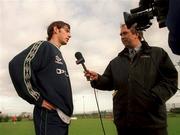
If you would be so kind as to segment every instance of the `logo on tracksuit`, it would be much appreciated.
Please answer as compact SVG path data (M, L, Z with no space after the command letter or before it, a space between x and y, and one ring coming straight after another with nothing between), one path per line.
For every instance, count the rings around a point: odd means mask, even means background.
M62 65L63 63L61 58L57 55L55 57L55 63L60 64Z
M56 73L60 75L63 74L67 77L69 77L69 75L68 75L66 70L60 68L56 68ZM63 65L62 59L57 55L55 57L55 63Z

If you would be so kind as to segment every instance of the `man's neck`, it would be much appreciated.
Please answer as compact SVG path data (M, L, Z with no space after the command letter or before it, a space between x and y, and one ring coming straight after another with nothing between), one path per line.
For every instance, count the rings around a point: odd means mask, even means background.
M61 46L61 44L57 41L52 39L50 40L49 41L49 42L58 48L62 47Z
M141 42L139 41L135 41L137 42L133 42L130 49L140 48L139 47L141 46Z
M134 46L129 48L129 49L133 49L136 50L137 53L141 48L142 45L141 42L138 42L138 43L134 45Z

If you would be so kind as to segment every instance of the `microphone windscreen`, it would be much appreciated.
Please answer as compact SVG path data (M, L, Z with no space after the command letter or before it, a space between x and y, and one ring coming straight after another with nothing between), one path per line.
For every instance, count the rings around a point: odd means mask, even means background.
M82 52L76 52L75 54L76 60L77 58L76 64L80 64L85 62L85 61L81 53Z
M83 57L81 53L82 52L77 52L76 51L75 56L77 60L82 58Z

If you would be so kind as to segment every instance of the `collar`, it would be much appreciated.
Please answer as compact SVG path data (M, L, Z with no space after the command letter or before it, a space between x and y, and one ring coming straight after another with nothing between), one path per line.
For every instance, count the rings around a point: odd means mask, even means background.
M140 43L137 47L133 48L128 48L129 52L133 49L138 53L141 49L142 43Z
M136 52L138 50L139 51L142 53L147 54L149 54L151 50L151 48L146 41L141 41L141 45L139 45L139 46L135 48ZM127 48L123 48L125 49L121 51L118 55L118 56L123 55L127 55L128 57L129 53L129 49L126 47ZM137 50L136 50L136 49L137 49Z
M59 51L61 46L57 47L59 46L54 43L50 41L46 41L48 42L54 46L55 46Z
M142 44L141 42L137 47L134 48L135 51L138 52L140 51Z

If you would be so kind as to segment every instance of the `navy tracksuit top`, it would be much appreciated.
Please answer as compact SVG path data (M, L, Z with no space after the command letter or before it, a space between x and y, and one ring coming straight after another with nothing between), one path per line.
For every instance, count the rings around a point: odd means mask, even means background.
M23 51L17 55L10 61L9 66L9 71L12 81L17 92L20 97L21 97L31 104L35 104L36 105L41 106L43 99L47 100L65 113L69 116L71 116L73 112L72 93L70 81L66 65L61 53L59 49L48 41L40 41L33 44Z

